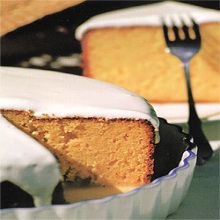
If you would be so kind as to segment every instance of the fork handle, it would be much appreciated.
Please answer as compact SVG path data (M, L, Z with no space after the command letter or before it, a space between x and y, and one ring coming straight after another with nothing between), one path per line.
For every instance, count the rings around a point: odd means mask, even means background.
M189 62L184 62L184 67L185 77L186 81L188 98L189 110L189 117L188 121L189 131L190 135L193 137L194 141L198 148L198 157L200 157L200 161L209 159L212 156L213 152L213 151L208 141L203 132L202 127L201 121L198 116L195 106L194 98L193 97L191 88L190 75L189 66Z

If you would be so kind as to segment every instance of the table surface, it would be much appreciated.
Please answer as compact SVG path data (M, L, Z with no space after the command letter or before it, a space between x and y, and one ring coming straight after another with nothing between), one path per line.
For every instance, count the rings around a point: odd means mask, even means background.
M215 153L213 157L210 161L207 161L205 165L201 166L197 166L195 169L194 176L188 192L184 200L176 212L170 215L167 219L220 219L220 213L219 211L220 207L219 176L219 158L220 150L218 149Z

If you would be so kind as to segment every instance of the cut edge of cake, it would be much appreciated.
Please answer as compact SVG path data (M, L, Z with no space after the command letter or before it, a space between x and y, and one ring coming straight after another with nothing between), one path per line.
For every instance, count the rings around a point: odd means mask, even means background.
M1 110L2 115L8 120L20 129L25 132L45 146L53 153L60 163L63 176L66 181L78 183L83 183L99 185L122 185L138 186L149 183L153 172L153 156L155 141L155 134L154 127L146 120L122 119L88 118L45 118L41 119L34 116L31 111ZM85 160L80 160L80 156L85 155Z

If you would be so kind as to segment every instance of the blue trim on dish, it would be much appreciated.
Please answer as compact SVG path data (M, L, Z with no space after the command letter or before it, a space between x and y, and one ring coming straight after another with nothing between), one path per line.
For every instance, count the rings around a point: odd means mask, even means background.
M189 161L190 160L196 158L196 154L193 151L189 150L185 152L188 152L189 154L183 161L183 165L180 166L170 171L168 175L160 177L156 179L152 182L151 183L134 189L128 192L107 196L103 198L90 200L86 200L74 203L57 205L53 205L53 207L70 206L72 207L70 208L76 208L83 205L88 204L96 204L108 202L114 199L118 198L131 196L143 189L156 187L157 186L163 181L166 180L173 178L174 178L177 176L177 172L180 170L188 168L190 166ZM35 210L35 211L39 211L48 207L51 207L51 205L47 205L47 206L38 207L30 208L11 208L5 209L1 211L2 213L5 212L21 209L30 211Z

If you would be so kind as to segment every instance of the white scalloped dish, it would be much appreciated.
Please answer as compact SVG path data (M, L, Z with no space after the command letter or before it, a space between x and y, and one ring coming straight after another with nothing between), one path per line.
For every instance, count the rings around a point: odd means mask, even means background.
M46 206L37 208L22 208L6 209L1 211L1 215L2 219L18 219L22 220L39 219L90 219L134 219L143 218L147 219L158 218L164 218L175 211L183 200L191 182L196 162L196 149L185 151L178 167L170 171L168 175L156 179L151 183L147 185L139 187L129 192L105 197L104 198L79 202L71 204Z
M186 151L186 149L191 149L192 145L190 144L188 135L182 132L182 128L170 124L161 118L157 118L158 121L160 141L156 143L154 154L154 169L153 182L147 185L142 186L125 193L119 193L115 195L107 196L100 199L95 199L68 204L54 205L46 205L35 208L13 208L1 209L1 219L17 219L21 220L40 219L96 219L118 219L159 218L164 218L171 213L175 211L183 199L187 191L191 181L196 161L196 154L192 151ZM25 71L21 70L23 74L19 74L19 69L8 69L8 71L15 71L18 76L13 82L16 87L17 83L23 89L23 82L27 82L28 87L30 83L29 77L20 84L20 75L25 76ZM37 71L39 74L33 74L36 70L32 72L34 77L46 76L51 76L49 82L57 76L59 80L55 81L60 83L60 73L53 73ZM10 136L6 138L7 144L10 139L14 141L13 144L9 143L9 146L14 146L21 137L20 133L18 134L16 129L10 129L14 131L13 134L9 132ZM53 175L49 170L40 183L44 183ZM36 181L32 179L30 186L39 186ZM25 136L23 140L29 147L31 143ZM122 97L125 108L129 100L125 101L124 97L131 97L127 95ZM10 148L11 156L18 153ZM39 85L37 82L36 99L38 96ZM7 81L5 89L9 92L10 89ZM30 172L24 177L31 177L34 173ZM66 82L67 78L72 76L62 75ZM69 86L70 90L68 94L71 93L74 86ZM42 102L31 102L32 105L37 104ZM94 93L94 101L96 97L98 93ZM30 76L31 70L26 70ZM57 87L52 82L52 88ZM48 86L45 86L48 96ZM42 97L44 98L45 93L42 91ZM137 96L131 96L132 100ZM147 107L144 101L144 109ZM45 171L42 166L40 170ZM7 127L3 126L2 131ZM42 105L37 105L37 107L42 107ZM61 98L65 95L64 91ZM10 99L9 104L13 103ZM86 80L84 77L80 80ZM49 99L47 97L45 104ZM57 99L54 99L56 105ZM43 172L37 172L39 175ZM31 82L35 83L36 79ZM13 194L12 199L16 196ZM137 103L133 106L137 107ZM64 109L68 109L67 105ZM25 98L26 93L23 93ZM5 137L4 132L2 137ZM30 155L33 155L31 150ZM42 165L42 162L37 165ZM19 172L19 177L22 177ZM31 88L35 88L33 85ZM16 198L20 198L18 195Z

